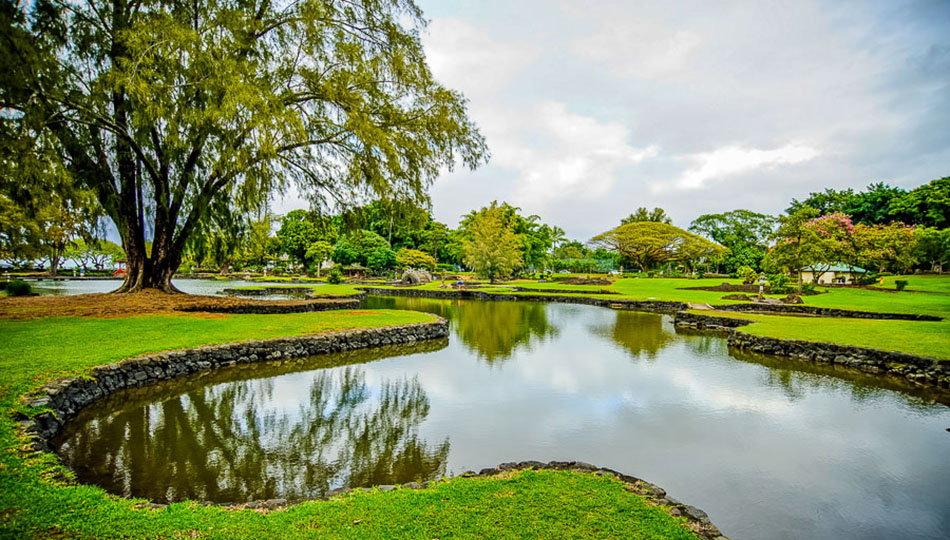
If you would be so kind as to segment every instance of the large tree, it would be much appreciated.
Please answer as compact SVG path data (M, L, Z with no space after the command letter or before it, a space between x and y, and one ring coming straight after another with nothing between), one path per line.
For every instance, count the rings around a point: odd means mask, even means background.
M465 263L473 268L477 274L488 278L493 284L496 278L506 278L524 265L524 243L509 222L509 206L505 204L499 205L494 202L490 205L468 215L463 228L465 235L461 243Z
M426 22L413 0L301 0L297 1L245 0L40 0L21 3L5 2L0 9L0 103L12 113L3 116L0 144L29 153L31 147L50 149L77 183L94 191L102 208L116 225L128 258L128 275L120 292L152 287L174 292L170 279L179 265L186 242L222 201L238 210L258 208L269 196L294 184L316 205L365 196L426 200L425 190L440 170L461 163L474 168L488 156L484 140L467 116L464 97L436 83L425 60L419 34ZM24 158L13 171L17 178L29 178L31 161Z
M700 236L663 222L653 221L638 221L625 224L594 237L591 244L617 253L633 261L645 272L657 264L671 262L687 262L715 258L726 252L725 248Z
M637 210L621 220L622 225L639 222L656 222L668 224L672 225L672 218L667 215L664 209L656 207L652 210L649 210L645 207L639 207Z
M744 265L759 270L761 266L761 261L768 249L768 242L773 230L775 221L774 217L742 209L718 214L706 214L699 217L690 224L689 231L703 235L730 250L723 259L727 272L733 272Z

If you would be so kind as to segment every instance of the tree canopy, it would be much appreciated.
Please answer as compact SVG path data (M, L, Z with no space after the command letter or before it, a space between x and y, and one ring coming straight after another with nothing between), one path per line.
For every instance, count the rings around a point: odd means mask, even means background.
M467 115L465 98L435 81L426 63L418 33L426 23L413 0L305 0L275 3L264 0L187 1L125 0L43 0L33 3L4 3L0 48L2 104L13 112L0 119L4 166L20 182L41 176L39 154L47 156L80 186L94 192L100 206L116 225L130 262L124 291L150 287L174 290L169 280L180 264L185 243L217 209L226 206L242 211L262 207L270 195L294 185L317 206L366 196L426 200L426 189L440 170L461 163L474 168L488 157L484 140Z
M637 210L621 220L621 225L638 222L656 222L668 224L672 225L672 218L667 215L664 209L656 207L652 210L648 210L646 207L639 207Z
M652 269L655 265L670 262L692 261L702 259L714 259L727 251L724 247L692 233L663 222L647 221L627 223L590 239L592 244L615 252L631 260L644 271Z
M523 249L525 244L515 231L510 219L511 207L505 204L499 205L494 201L491 205L469 215L463 226L466 235L462 242L465 263L473 268L477 274L488 278L492 283L497 278L507 277L524 265Z
M774 217L742 209L718 214L706 214L699 217L690 224L689 231L702 235L725 247L730 251L723 257L727 272L734 272L741 267L746 266L759 270L761 265L761 261L768 249L768 244L775 222Z

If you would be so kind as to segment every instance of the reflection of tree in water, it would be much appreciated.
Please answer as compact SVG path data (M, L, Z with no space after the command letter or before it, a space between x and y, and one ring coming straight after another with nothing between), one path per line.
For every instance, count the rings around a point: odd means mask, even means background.
M590 329L594 334L611 339L639 359L645 354L649 359L653 359L659 351L667 346L675 339L672 333L663 328L663 319L661 315L622 310L617 310L614 324L594 326Z
M689 350L701 356L714 356L721 357L728 356L728 347L726 335L712 332L682 327L674 329L676 335L684 337L684 342Z
M203 387L161 402L132 408L95 419L69 439L59 453L84 481L92 481L113 492L162 501L190 499L231 502L280 497L290 499L316 497L335 487L401 483L443 475L450 442L430 446L418 438L417 428L429 413L429 401L417 379L388 380L375 390L368 387L361 369L349 367L338 370L315 371L306 398L297 408L282 406L271 379L252 379Z
M490 363L507 360L518 347L529 347L532 341L556 336L559 330L549 322L545 305L540 303L507 301L450 300L408 297L368 297L365 306L372 309L409 309L437 314L451 321L454 332L468 348Z
M776 356L751 353L736 349L730 349L729 354L736 359L761 365L768 368L762 380L764 386L780 389L789 401L794 402L817 390L844 392L850 393L852 401L859 403L879 399L881 395L892 391L897 392L906 406L923 411L931 409L939 404L950 405L950 399L945 392L918 386L908 381L892 376L869 373L839 365L794 360Z
M395 309L419 311L435 314L452 321L458 320L459 306L470 301L437 299L421 297L387 297L369 296L363 300L363 307L367 309Z
M455 322L455 332L464 344L481 358L490 363L507 360L518 347L530 347L534 341L556 336L560 330L549 323L545 304L530 302L502 301L467 301L460 304L461 315Z

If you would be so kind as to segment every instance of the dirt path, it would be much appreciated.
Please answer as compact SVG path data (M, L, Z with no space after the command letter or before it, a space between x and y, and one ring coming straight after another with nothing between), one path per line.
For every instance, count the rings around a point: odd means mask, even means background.
M179 313L184 309L191 311L197 311L196 315L210 317L223 317L224 315L212 313L199 313L204 310L215 311L223 307L250 306L299 305L317 302L341 302L341 300L295 300L279 301L180 294L168 294L153 290L127 294L118 294L106 293L77 295L0 298L0 318L13 319L28 319L50 317L96 317L100 318L125 317L148 314L169 313Z

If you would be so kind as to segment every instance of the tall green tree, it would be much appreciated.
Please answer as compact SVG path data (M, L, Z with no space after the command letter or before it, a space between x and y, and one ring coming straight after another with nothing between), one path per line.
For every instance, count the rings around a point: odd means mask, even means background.
M317 227L311 219L311 212L299 209L289 212L282 218L280 227L276 234L281 246L281 251L286 254L295 262L303 264L306 260L306 253L311 244L319 240L320 236Z
M309 246L306 252L305 257L315 269L316 273L316 277L320 278L320 273L321 265L332 256L334 250L333 245L328 242L320 240L313 243Z
M652 210L649 210L645 207L639 207L637 210L621 220L622 225L639 222L657 222L672 225L672 218L667 215L664 209L656 207Z
M901 196L894 198L889 204L889 213L896 218L906 223L930 227L945 228L950 227L950 177L943 177L918 187Z
M817 240L812 222L820 216L820 212L815 208L808 206L803 206L795 212L778 217L778 226L772 237L774 244L770 249L763 261L763 268L772 272L793 272L797 274L797 287L799 294L802 289L802 268L819 263L834 262L825 260L823 251Z
M493 284L497 278L506 278L524 265L524 258L523 254L524 244L509 223L509 208L493 202L490 206L482 208L465 221L464 230L466 236L462 241L462 247L465 263L473 268L478 275L487 277Z
M699 217L691 223L689 230L706 237L727 248L729 252L722 258L727 272L733 272L743 266L749 266L758 271L769 245L769 240L775 224L775 217L742 209L718 214L706 214Z
M78 184L94 191L102 208L116 225L128 258L128 274L120 292L153 287L175 292L170 280L181 261L186 242L220 200L241 210L260 206L269 196L294 184L315 204L348 200L355 196L426 199L426 189L442 168L452 168L458 161L474 168L488 156L484 140L467 116L465 98L437 83L426 63L419 35L426 22L413 0L305 0L275 3L268 0L90 0L81 4L70 0L41 0L37 2L4 3L0 11L0 100L11 113L2 118L0 147L13 147L29 154L31 145L48 147ZM28 177L30 165L17 168L18 177Z
M920 262L929 265L930 271L942 272L944 266L950 265L950 229L940 229L925 227L918 227L915 231L916 243L915 256Z

